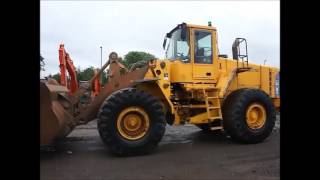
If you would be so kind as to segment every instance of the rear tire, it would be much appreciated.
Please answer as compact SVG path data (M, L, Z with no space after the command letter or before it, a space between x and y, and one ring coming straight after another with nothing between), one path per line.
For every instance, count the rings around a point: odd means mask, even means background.
M154 150L164 135L166 122L165 121L165 116L160 103L156 98L143 91L133 88L127 88L115 92L106 99L102 105L98 114L98 128L100 136L105 144L106 144L110 152L116 155L121 156L136 155L145 154L149 153ZM135 139L131 139L123 135L123 130L119 130L119 118L122 112L131 107L136 107L140 108L147 114L148 124L148 128L143 136ZM126 114L124 118L127 116Z
M236 91L235 91L228 96L223 105L223 117L224 127L226 131L231 137L235 141L246 143L257 143L261 142L269 136L272 131L275 124L276 117L276 113L275 108L271 100L268 95L264 92L260 90L256 89L241 89ZM253 117L248 117L248 113L251 112L249 107L257 108L257 110L253 112ZM257 122L251 122L253 118Z

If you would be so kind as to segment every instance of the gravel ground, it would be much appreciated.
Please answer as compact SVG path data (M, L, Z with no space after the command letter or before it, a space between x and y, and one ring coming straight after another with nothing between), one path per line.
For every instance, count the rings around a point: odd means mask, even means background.
M165 134L156 151L150 155L118 158L108 153L106 147L102 142L96 129L96 122L94 121L86 125L77 127L69 136L55 146L40 152L40 176L42 180L67 179L72 179L83 180L88 179L92 180L105 179L214 179L280 179L280 115L277 115L277 121L273 132L264 142L257 144L246 145L233 142L222 133L204 133L200 129L193 125L177 126L167 126Z

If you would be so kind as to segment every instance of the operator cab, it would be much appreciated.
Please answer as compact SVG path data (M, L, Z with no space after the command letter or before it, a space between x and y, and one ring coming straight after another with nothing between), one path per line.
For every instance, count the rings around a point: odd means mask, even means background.
M211 26L211 24L207 26L189 25L191 24L182 23L166 34L163 44L166 59L172 62L173 73L172 77L173 81L182 82L198 80L214 80L215 63L217 57L216 52L216 29ZM183 72L180 70L183 69Z
M193 29L191 25L187 25L186 23L181 23L167 34L164 40L163 47L165 50L166 59L173 60L179 60L183 62L191 62L191 57L190 59L191 54L190 49L191 45L190 40L190 30ZM197 63L211 64L213 56L212 51L212 33L209 26L204 29L203 26L195 26L202 29L197 29L192 32L193 37L194 53L194 62Z

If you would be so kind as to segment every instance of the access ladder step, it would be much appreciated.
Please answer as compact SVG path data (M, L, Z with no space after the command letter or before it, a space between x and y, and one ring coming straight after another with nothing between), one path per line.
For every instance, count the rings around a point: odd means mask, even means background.
M214 96L210 97L205 97L208 99L219 99L219 97L217 96Z
M215 126L217 127L212 127L209 129L214 130L220 130L224 128L221 126Z
M220 107L208 107L208 109L220 109Z
M209 117L210 120L222 119L222 117L220 116L217 116L213 117Z

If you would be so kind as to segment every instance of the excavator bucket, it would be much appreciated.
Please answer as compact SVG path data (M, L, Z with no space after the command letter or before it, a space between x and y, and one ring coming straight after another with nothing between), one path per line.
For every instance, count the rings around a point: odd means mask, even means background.
M40 144L43 145L50 144L53 139L60 138L67 136L72 130L72 123L73 117L68 108L70 109L70 103L66 101L64 97L61 94L70 92L65 86L56 85L40 82Z

